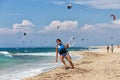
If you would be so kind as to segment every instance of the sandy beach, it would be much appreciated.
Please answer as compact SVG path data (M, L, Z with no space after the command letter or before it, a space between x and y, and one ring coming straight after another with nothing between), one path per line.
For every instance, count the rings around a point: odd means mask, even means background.
M75 69L70 69L66 70L62 67L64 66L56 68L52 70L48 71L38 75L24 79L22 80L120 80L120 48L115 47L114 52L115 53L107 53L106 48L104 47L99 47L100 49L88 51L82 51L70 52L74 55L82 55L85 57L79 60L75 61L74 60Z

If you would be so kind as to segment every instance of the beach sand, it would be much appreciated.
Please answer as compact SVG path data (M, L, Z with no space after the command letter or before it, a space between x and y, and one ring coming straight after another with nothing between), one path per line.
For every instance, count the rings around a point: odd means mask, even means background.
M23 79L24 80L120 80L120 48L117 48L117 46L114 50L114 53L107 53L106 48L101 46L99 50L85 51L80 51L72 52L73 55L82 55L85 57L79 60L75 61L74 60L75 69L70 69L66 70L62 67L59 67L49 71L43 73L35 76Z

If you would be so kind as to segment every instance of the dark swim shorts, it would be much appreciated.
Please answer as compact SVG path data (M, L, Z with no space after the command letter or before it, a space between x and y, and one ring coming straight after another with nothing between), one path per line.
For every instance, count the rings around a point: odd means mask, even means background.
M61 54L59 55L65 57L66 57L67 53L63 53Z

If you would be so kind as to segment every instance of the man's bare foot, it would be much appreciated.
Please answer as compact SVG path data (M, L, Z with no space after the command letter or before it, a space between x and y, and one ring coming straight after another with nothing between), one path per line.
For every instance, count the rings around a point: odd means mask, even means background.
M74 69L74 67L69 68L72 69Z

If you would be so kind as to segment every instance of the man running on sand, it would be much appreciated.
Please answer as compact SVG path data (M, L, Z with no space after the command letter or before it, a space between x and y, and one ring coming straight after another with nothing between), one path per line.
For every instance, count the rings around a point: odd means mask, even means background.
M69 47L67 43L67 45L63 45L61 40L59 39L57 39L56 42L57 43L56 50L56 62L58 62L58 52L60 56L60 58L65 67L65 70L67 68L66 61L65 63L64 58L66 58L66 60L70 63L71 67L71 69L74 69L74 66L71 59L70 55L69 55L67 50L65 49Z

